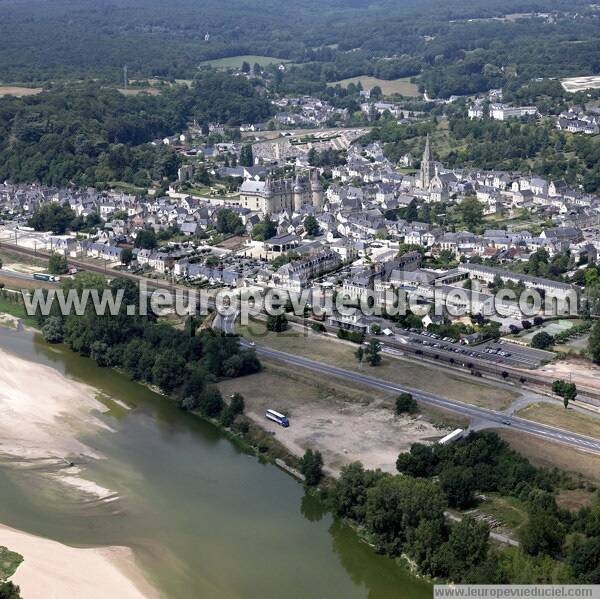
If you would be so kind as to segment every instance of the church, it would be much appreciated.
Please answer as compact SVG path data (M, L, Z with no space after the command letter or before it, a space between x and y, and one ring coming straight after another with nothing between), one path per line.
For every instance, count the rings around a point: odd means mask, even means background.
M425 148L421 162L420 172L419 177L416 183L418 187L424 191L429 193L429 202L443 202L449 199L448 183L447 178L454 178L453 174L441 174L439 164L433 160L430 143L430 138L428 133Z

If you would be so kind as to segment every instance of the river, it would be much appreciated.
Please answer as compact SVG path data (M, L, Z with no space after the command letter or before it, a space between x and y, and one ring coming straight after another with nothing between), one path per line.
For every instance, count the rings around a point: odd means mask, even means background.
M48 365L67 376L97 388L109 411L101 416L107 427L81 438L87 445L107 458L86 463L83 476L118 493L119 498L111 502L83 501L54 486L36 472L0 463L0 523L75 546L125 545L132 548L145 572L165 597L182 599L285 598L315 598L424 599L431 596L431 586L409 574L405 568L391 559L376 554L348 526L332 518L317 498L305 494L303 487L280 469L246 453L210 424L179 411L161 397L112 370L100 369L91 361L60 347L48 346L37 334L0 327L0 348L25 359Z

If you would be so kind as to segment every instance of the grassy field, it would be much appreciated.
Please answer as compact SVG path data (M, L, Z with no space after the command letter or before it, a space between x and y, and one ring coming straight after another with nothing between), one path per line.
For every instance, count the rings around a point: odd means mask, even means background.
M351 370L359 370L367 374L466 403L499 410L504 409L519 396L516 392L476 381L471 378L457 374L451 374L439 368L418 363L384 356L381 365L375 368L364 365L360 367L355 357L356 345L337 341L311 332L304 333L294 328L280 334L268 332L263 322L252 321L248 326L239 328L240 333L257 342L291 354L300 355Z
M384 95L400 94L404 96L415 97L419 97L418 87L407 77L394 80L384 80L369 76L359 76L334 82L327 84L330 86L340 85L345 88L351 83L357 84L360 81L365 90L369 90L376 86L380 87Z
M209 65L218 68L226 69L231 68L240 68L243 62L247 62L252 66L256 63L264 67L273 64L285 63L290 61L274 57L251 55L243 55L239 56L229 57L205 61L200 64L205 65Z
M25 324L37 326L37 324L34 317L32 317L27 314L23 305L19 303L12 302L3 297L0 297L0 314L8 314L15 317L20 318Z
M491 515L504 525L514 532L518 531L521 526L526 522L528 518L526 508L522 501L514 497L505 496L501 496L495 493L490 493L477 509L482 513Z
M0 86L0 97L10 95L17 97L22 97L39 94L44 90L41 88L35 88L16 86L10 86Z
M533 404L519 411L516 415L522 418L568 430L581 434L600 439L600 418L591 414L589 416L575 411L571 409L565 410L563 406L544 403L540 404Z
M513 449L527 458L535 465L551 469L555 467L566 471L580 474L591 481L600 482L600 456L543 439L504 428L495 431L510 444Z
M23 562L23 557L19 554L11 551L4 547L0 546L0 581L5 580L12 576L18 567Z
M141 88L135 87L122 88L116 88L120 93L126 96L134 96L142 94L154 95L158 95L162 92L160 88L152 87L145 87Z

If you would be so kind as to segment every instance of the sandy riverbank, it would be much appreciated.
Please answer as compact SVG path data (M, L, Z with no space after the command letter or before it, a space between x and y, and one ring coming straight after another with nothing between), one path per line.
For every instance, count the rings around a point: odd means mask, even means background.
M68 379L52 368L24 360L0 349L0 453L26 460L61 459L77 456L98 457L91 449L77 439L78 435L106 425L92 413L105 411L105 407L97 400L95 390L88 386Z
M66 493L88 499L114 500L115 494L110 490L82 477L80 467L69 463L102 458L77 438L80 434L102 428L109 429L97 415L107 409L96 398L96 389L69 379L50 367L27 361L0 349L0 458L10 463L11 467L35 468L37 475L63 485ZM20 586L24 598L45 597L49 599L67 597L87 598L114 597L129 599L158 596L136 565L132 551L127 547L73 548L51 540L34 536L0 525L0 546L5 546L23 555L24 560L11 580Z
M22 555L24 560L10 580L19 586L24 599L43 597L47 599L55 599L69 597L80 599L98 599L102 597L117 597L121 599L138 599L158 597L158 593L150 586L138 569L131 550L125 547L87 548L75 548L47 539L35 536L0 525L0 546L5 546Z

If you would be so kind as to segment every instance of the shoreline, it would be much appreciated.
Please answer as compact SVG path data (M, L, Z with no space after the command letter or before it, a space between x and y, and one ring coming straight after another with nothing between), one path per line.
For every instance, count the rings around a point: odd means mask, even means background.
M100 596L124 599L159 599L159 593L149 582L136 562L133 550L123 546L114 546L91 548L79 548L66 545L56 541L34 535L0 524L0 545L5 546L23 556L23 561L9 580L20 587L23 597L78 597L78 599L96 599Z
M117 497L113 491L85 478L82 468L70 462L71 458L102 459L98 454L78 439L80 433L93 430L106 430L106 426L97 415L107 409L97 400L95 388L65 376L48 366L25 360L1 348L0 357L4 367L0 371L0 460L13 467L28 469L33 464L44 465L38 476L53 484L59 485L68 493L87 501L92 498L101 502L110 502ZM77 597L81 599L95 599L99 596L128 599L159 598L159 593L146 577L131 548L123 546L80 548L18 530L0 522L0 544L22 555L24 559L10 580L21 588L24 597Z

